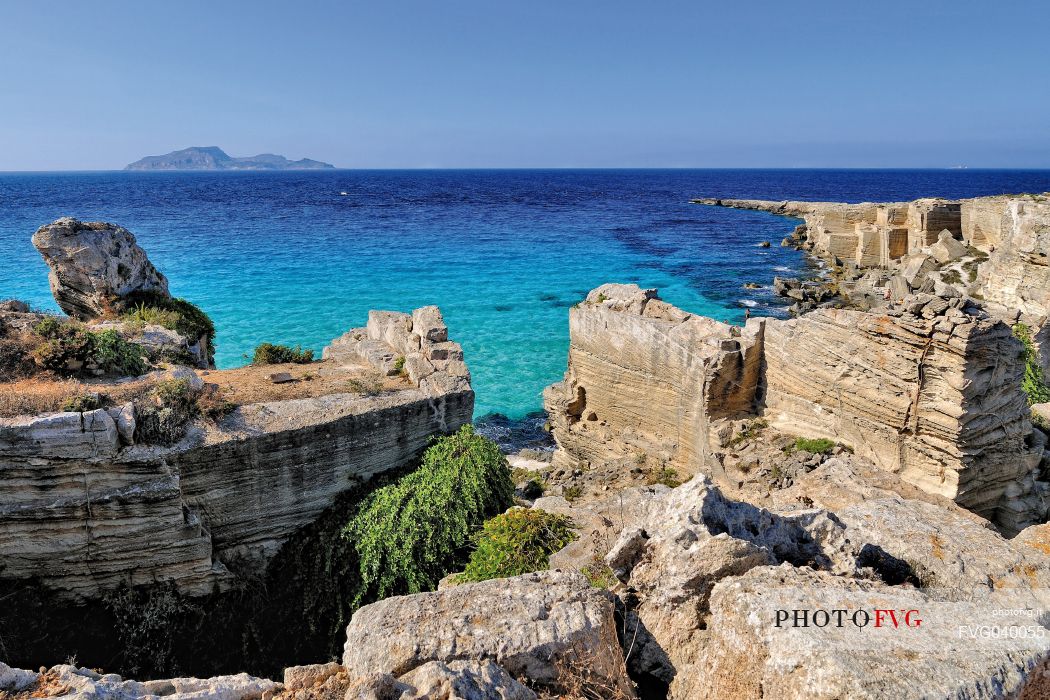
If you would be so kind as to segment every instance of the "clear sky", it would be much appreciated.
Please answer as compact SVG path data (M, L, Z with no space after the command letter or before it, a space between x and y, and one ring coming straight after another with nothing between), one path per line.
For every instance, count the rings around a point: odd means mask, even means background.
M0 0L0 170L116 169L135 159L191 145L218 145L235 157L265 152L324 160L342 167L1050 167L1050 4L1044 0L775 1L537 0L204 1Z

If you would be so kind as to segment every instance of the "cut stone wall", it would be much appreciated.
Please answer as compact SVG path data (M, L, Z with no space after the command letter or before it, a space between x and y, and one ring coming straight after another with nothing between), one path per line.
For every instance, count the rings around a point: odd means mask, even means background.
M290 535L315 520L346 491L380 473L405 466L418 457L433 435L452 432L472 419L474 396L463 359L453 360L427 360L426 371L407 388L375 395L348 393L240 406L216 425L197 423L175 447L123 443L113 418L106 410L0 420L0 578L36 579L63 598L92 599L115 587L171 581L183 595L205 595L230 583L235 575L260 573ZM419 319L433 339L444 326L438 315ZM330 364L342 361L331 351Z
M570 312L569 368L564 381L547 389L545 402L558 446L555 463L567 468L614 461L642 451L687 473L719 471L719 461L711 458L733 434L729 420L761 415L780 431L805 437L828 437L852 447L860 455L929 493L943 495L1014 532L1031 523L1042 510L1029 478L1039 465L1043 450L1026 446L1032 431L1021 383L1020 346L1007 325L988 318L963 300L921 295L908 296L903 308L884 313L821 309L793 320L751 319L743 329L686 314L660 301L653 290L640 290L632 285L606 285L593 291L586 302Z

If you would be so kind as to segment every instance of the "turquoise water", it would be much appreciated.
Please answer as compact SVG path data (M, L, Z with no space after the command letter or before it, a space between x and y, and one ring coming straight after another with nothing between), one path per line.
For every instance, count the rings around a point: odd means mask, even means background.
M617 281L659 288L663 298L690 311L737 322L748 304L756 315L782 313L782 306L767 289L743 290L745 281L769 282L774 274L799 274L807 265L798 253L776 245L796 222L764 214L688 205L690 197L705 196L851 200L908 199L919 196L958 196L1050 189L1050 172L936 171L668 171L350 171L286 173L114 173L0 174L0 298L16 297L53 310L45 266L28 240L37 227L63 215L118 223L132 230L157 266L169 277L173 293L200 304L216 321L219 366L238 366L260 341L299 344L319 350L328 340L365 321L368 309L403 310L433 303L442 306L452 337L463 344L477 394L477 416L498 412L515 419L540 408L542 387L560 378L566 366L568 308L601 282ZM769 250L756 247L762 239L774 242Z

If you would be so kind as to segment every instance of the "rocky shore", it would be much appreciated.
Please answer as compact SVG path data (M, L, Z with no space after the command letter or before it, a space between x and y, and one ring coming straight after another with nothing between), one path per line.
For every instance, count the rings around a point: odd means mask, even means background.
M1046 429L1045 284L1050 214L1047 196L876 205L703 199L697 203L759 209L806 220L790 241L828 259L837 288L821 299L800 290L795 319L752 318L741 328L690 314L661 300L657 291L626 284L603 284L569 311L570 349L564 379L545 390L544 402L556 448L553 455L523 454L494 468L518 484L513 522L566 522L574 535L545 550L552 530L514 532L492 526L472 536L471 579L446 569L440 584L368 601L335 601L327 614L353 613L337 627L343 653L306 666L275 659L285 671L268 679L245 674L135 681L71 663L31 672L0 664L0 697L393 699L428 698L1038 698L1050 693L1047 585L1050 581L1050 454ZM372 312L367 324L333 341L319 363L278 368L303 388L306 369L360 390L237 404L213 419L200 414L169 444L144 443L132 423L149 412L135 403L0 419L0 486L0 545L6 581L36 581L58 601L112 600L113 590L142 595L162 585L209 611L221 611L245 582L263 580L273 598L283 593L267 572L285 565L316 573L307 560L332 544L327 523L346 523L339 505L362 483L404 470L431 439L469 422L473 402L466 361L434 306L408 313ZM64 272L62 262L51 281L73 310L102 313L136 290L113 291L125 274L100 287L109 301L95 306L99 275ZM151 367L158 380L176 375L203 387L223 372L204 367ZM462 482L392 492L400 500L432 490L472 499L478 484ZM506 541L543 551L526 565L500 560ZM41 320L22 308L3 312L5 328L37 328ZM424 513L395 532L440 527L441 513ZM27 631L0 625L0 658ZM115 395L121 380L104 372L91 380ZM400 541L380 544L379 557L401 556ZM159 274L134 277L159 288ZM348 575L321 568L320 579ZM218 633L205 625L201 644Z

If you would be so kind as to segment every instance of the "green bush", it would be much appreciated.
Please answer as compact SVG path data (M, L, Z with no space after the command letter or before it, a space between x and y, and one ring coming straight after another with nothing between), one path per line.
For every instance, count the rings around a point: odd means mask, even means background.
M835 446L835 442L825 438L801 438L797 438L793 446L795 451L802 451L817 454L828 454Z
M1022 344L1022 355L1025 365L1022 381L1022 388L1026 396L1029 405L1050 401L1050 388L1046 383L1031 336L1030 328L1025 324L1019 323L1013 327L1013 334Z
M558 551L578 537L572 530L573 522L566 516L535 509L515 508L487 521L481 531L474 538L476 546L464 571L456 577L457 582L474 582L520 575L545 569L549 566L550 555Z
M63 412L83 412L90 411L102 408L104 401L103 395L95 393L70 396L66 399L61 407Z
M313 361L313 350L303 350L300 346L290 347L266 342L256 346L253 357L253 364L259 365L292 363L299 364L307 364Z
M469 425L454 434L437 440L424 454L420 468L392 484L378 489L365 498L343 532L358 551L360 580L353 606L391 596L434 589L441 578L462 563L470 536L486 519L508 508L513 503L513 486L506 460L495 443L475 434Z
M142 347L126 340L115 330L91 331L73 322L64 322L54 318L47 318L35 325L32 331L43 340L34 350L33 354L39 364L46 369L66 374L78 372L86 365L94 365L105 372L123 375L140 375L147 371L146 353Z
M207 348L209 360L214 356L214 347L215 327L209 316L197 306L181 298L174 298L153 292L138 291L129 295L121 301L125 311L121 317L124 321L156 324L177 332L188 339L191 344L203 336L207 337Z
M172 445L178 442L185 434L187 425L199 414L196 400L198 392L192 387L188 379L177 379L173 378L158 382L151 390L146 400L135 404L136 414L135 439L138 443Z
M648 485L662 484L671 488L675 488L683 483L683 482L676 469L669 467L663 467L650 473L647 481Z

